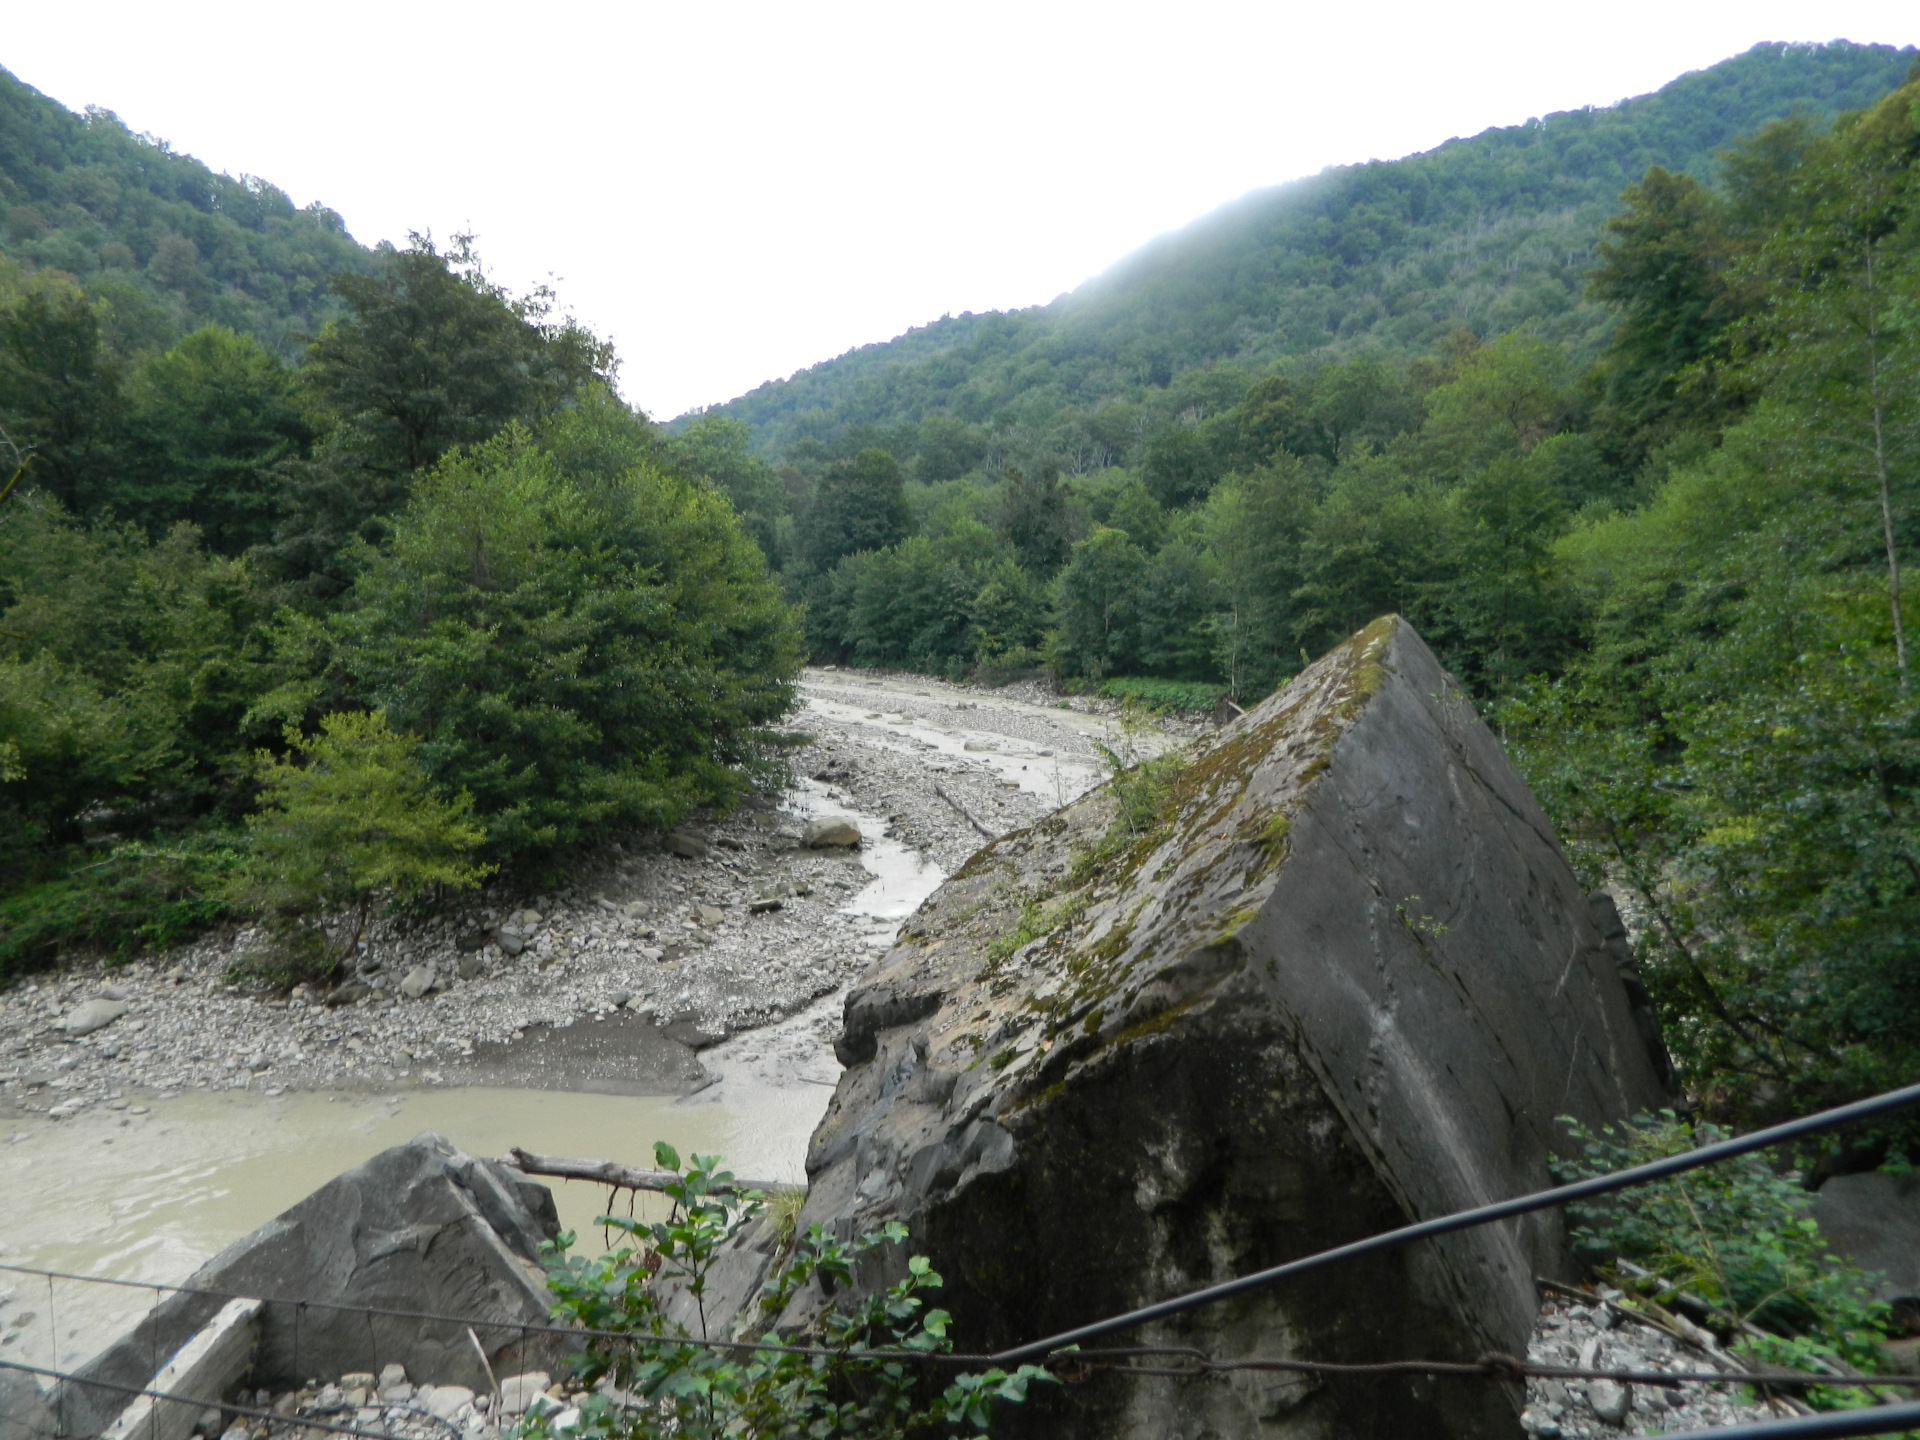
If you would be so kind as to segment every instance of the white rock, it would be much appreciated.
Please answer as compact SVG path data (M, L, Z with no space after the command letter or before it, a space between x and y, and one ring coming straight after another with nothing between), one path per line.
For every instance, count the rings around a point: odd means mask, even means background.
M860 844L862 836L858 827L851 821L844 818L835 817L812 821L807 826L803 835L803 843L809 848L852 847Z
M475 1400L474 1392L462 1386L447 1385L433 1387L424 1404L427 1411L442 1420L451 1422L463 1407L473 1404Z
M419 965L410 970L400 983L400 991L410 999L418 999L432 986L435 976L434 966L428 965Z
M1612 1380L1597 1379L1588 1382L1587 1389L1588 1403L1597 1417L1609 1426L1621 1426L1633 1404L1630 1388Z
M84 1036L102 1029L127 1013L129 1006L123 999L97 998L81 1003L66 1018L62 1026L68 1035Z
M550 1375L546 1372L533 1371L521 1373L504 1379L499 1385L502 1413L518 1415L525 1412L535 1396L542 1394L550 1383Z

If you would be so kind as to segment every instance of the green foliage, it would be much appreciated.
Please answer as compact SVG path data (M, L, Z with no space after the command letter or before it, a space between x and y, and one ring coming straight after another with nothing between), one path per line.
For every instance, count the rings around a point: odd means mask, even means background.
M326 326L309 347L301 380L330 426L326 440L310 461L291 470L285 516L269 557L281 580L324 599L349 580L344 551L355 539L378 541L387 518L405 502L410 478L454 449L482 442L510 423L538 424L587 391L609 383L614 365L611 349L568 317L554 315L550 291L516 298L488 279L467 235L459 235L445 253L417 233L405 252L384 246L374 275L342 273L333 281L349 312Z
M422 739L418 761L437 785L471 795L494 858L540 858L611 826L669 827L696 804L727 804L770 769L763 728L790 709L799 651L792 621L725 500L708 488L663 474L648 459L645 430L604 394L559 417L537 435L513 426L483 445L454 453L421 477L383 545L359 552L357 579L323 629L332 653L329 686L388 713L396 725ZM310 631L296 625L284 633L294 646Z
M53 874L0 895L0 977L8 977L56 958L62 949L79 943L115 959L181 944L229 914L222 891L243 856L242 838L230 831L208 830L171 836L165 845L140 842L117 845L102 859L77 846L39 865L30 873Z
M96 311L77 287L63 277L34 277L22 285L0 285L0 424L12 445L34 454L33 482L69 510L84 511L102 503L120 457L123 402L120 393L122 364L104 344Z
M1191 759L1180 749L1168 749L1156 755L1142 755L1142 741L1153 711L1137 701L1129 701L1122 717L1122 734L1117 748L1096 744L1109 776L1105 790L1115 806L1107 828L1097 840L1076 851L1068 879L1076 886L1087 884L1116 859L1133 850L1167 821L1176 783L1189 767Z
M285 735L289 757L259 754L262 809L248 817L248 853L226 883L224 898L236 908L262 916L278 932L296 973L325 976L358 945L373 901L382 895L403 904L430 890L455 891L474 888L493 867L474 864L468 856L485 842L486 832L471 820L472 798L463 792L447 800L436 793L415 758L420 742L392 730L384 713L341 711L323 717L318 733L308 738L290 726ZM354 917L344 936L329 947L318 923L324 914L344 910Z
M800 532L803 557L815 570L826 571L845 556L884 549L905 538L911 526L900 465L891 454L877 447L867 447L849 458L833 463L820 483L803 518Z
M1763 1336L1737 1334L1733 1349L1759 1361L1811 1372L1817 1360L1875 1374L1885 1370L1886 1303L1873 1298L1866 1277L1834 1256L1811 1215L1812 1199L1796 1173L1779 1170L1769 1155L1753 1154L1569 1206L1576 1247L1597 1260L1629 1259L1654 1273L1670 1291L1685 1289L1714 1305L1727 1329L1751 1322L1773 1333ZM1693 1126L1668 1111L1618 1128L1604 1125L1598 1135L1570 1120L1563 1120L1580 1154L1553 1167L1561 1182L1607 1174L1727 1138L1711 1125ZM1823 1386L1807 1397L1823 1409L1874 1403L1870 1392Z
M1528 323L1584 361L1604 344L1615 321L1603 302L1585 297L1588 256L1620 192L1654 165L1706 178L1718 149L1798 110L1823 119L1870 103L1903 80L1914 51L1882 46L1769 44L1611 107L1565 112L1451 141L1405 160L1349 166L1250 195L1148 247L1052 305L1017 312L955 315L765 385L719 409L749 424L766 454L790 454L804 437L830 445L857 426L880 432L928 421L994 428L996 444L1032 473L1050 456L1072 473L1114 463L1197 405L1210 417L1234 402L1178 390L1193 373L1234 364L1254 373L1298 358L1421 355L1459 325L1487 337ZM1148 434L1130 434L1122 406L1148 410Z
M1641 939L1642 961L1689 1085L1718 1115L1756 1121L1903 1083L1920 1060L1911 954L1920 913L1920 834L1915 833L1916 709L1895 624L1897 562L1914 537L1920 439L1910 380L1920 356L1908 316L1917 298L1913 85L1801 150L1798 168L1773 190L1799 224L1767 229L1734 262L1763 299L1740 328L1747 410L1715 450L1673 467L1642 509L1575 526L1556 548L1589 619L1584 653L1558 683L1539 686L1501 713L1522 765L1587 875L1627 885L1653 920Z
M195 526L211 550L232 556L269 540L280 517L285 463L305 457L316 435L315 425L301 404L295 373L249 337L210 324L139 366L129 381L127 459L105 495L116 511L157 533L182 520Z
M611 397L612 350L559 310L550 291L515 297L487 278L467 237L363 252L328 211L295 211L272 186L217 177L98 111L78 118L0 75L0 611L0 970L47 962L83 945L115 954L178 941L236 907L268 912L280 932L269 970L328 969L339 951L326 911L446 889L478 873L459 854L484 840L493 858L538 866L608 826L668 824L698 803L724 804L779 769L767 725L791 706L798 636L737 511L769 554L791 549L791 493L724 418L670 444ZM466 796L457 815L420 801L429 830L376 840L343 828L348 801L313 788L335 773L394 805L424 786ZM365 710L392 717L361 771L254 755L302 732L307 754ZM244 868L234 834L264 773L270 792ZM1010 628L1037 606L1017 580L987 607Z
M685 1169L672 1146L657 1144L655 1163L676 1177L664 1188L672 1206L666 1220L650 1222L605 1215L597 1223L632 1240L597 1257L570 1256L571 1234L544 1248L555 1319L612 1335L592 1339L573 1365L584 1382L611 1381L583 1399L568 1435L639 1440L659 1436L787 1440L835 1435L869 1440L990 1429L996 1402L1020 1403L1029 1385L1053 1378L1038 1367L964 1374L932 1369L923 1358L951 1352L947 1312L925 1308L924 1293L943 1286L924 1256L909 1257L900 1281L831 1306L805 1330L782 1330L778 1318L801 1287L816 1280L830 1296L849 1284L858 1258L905 1242L907 1230L895 1221L848 1244L813 1224L774 1267L762 1298L763 1319L750 1333L770 1346L808 1346L825 1353L801 1354L779 1349L717 1350L679 1341L713 1339L705 1306L709 1278L724 1245L761 1220L766 1198L758 1191L739 1192L716 1156L690 1156ZM669 1317L663 1299L669 1290L692 1296L697 1326L691 1332ZM522 1435L549 1435L551 1416L528 1421Z
M1155 710L1168 711L1211 711L1226 692L1224 687L1213 684L1137 678L1106 679L1099 685L1099 693L1108 698L1134 702Z
M164 349L177 338L212 322L252 337L285 359L331 312L328 280L341 270L364 270L372 257L350 237L339 215L317 204L298 209L282 191L257 177L219 175L153 137L134 135L113 113L95 107L77 115L0 69L0 264L71 276L107 314L107 329L117 350Z

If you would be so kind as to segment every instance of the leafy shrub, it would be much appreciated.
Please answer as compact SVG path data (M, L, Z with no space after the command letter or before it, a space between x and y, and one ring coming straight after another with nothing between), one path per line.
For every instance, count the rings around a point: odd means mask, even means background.
M64 946L85 945L117 958L181 944L229 913L220 892L243 853L238 837L227 831L179 834L163 844L134 843L115 847L104 859L92 859L0 898L0 976L10 975L54 958ZM78 849L71 852L78 863L89 853Z
M1714 1306L1729 1329L1748 1321L1772 1333L1740 1336L1734 1346L1756 1360L1809 1371L1817 1359L1875 1373L1882 1370L1887 1305L1871 1296L1863 1275L1833 1255L1811 1216L1812 1198L1794 1171L1778 1172L1768 1154L1756 1153L1568 1207L1576 1248L1595 1259L1626 1258L1651 1271L1674 1290L1686 1289ZM1563 1119L1581 1155L1554 1165L1555 1176L1566 1182L1606 1174L1725 1139L1725 1133L1706 1123L1695 1126L1666 1111L1619 1128L1604 1125L1597 1135L1570 1119ZM1839 1407L1871 1402L1865 1392L1834 1389L1813 1392L1813 1403Z
M1100 683L1099 692L1104 697L1125 701L1133 700L1163 711L1210 711L1227 692L1226 686L1201 682L1140 678L1113 678Z
M838 1436L888 1440L965 1425L982 1434L990 1428L994 1400L1021 1402L1030 1382L1052 1378L1036 1367L951 1376L943 1390L922 1395L927 1367L899 1355L934 1356L951 1351L946 1311L925 1308L921 1294L943 1284L924 1257L914 1256L898 1284L829 1310L810 1331L786 1335L773 1328L758 1336L772 1345L809 1345L832 1353L807 1355L778 1350L721 1350L680 1342L712 1339L705 1307L708 1278L725 1245L761 1218L767 1203L761 1191L738 1192L717 1157L693 1155L684 1171L673 1146L655 1145L656 1164L677 1177L665 1188L672 1210L661 1223L606 1215L595 1221L636 1241L595 1257L569 1256L571 1233L544 1247L555 1320L632 1339L593 1338L572 1362L582 1381L600 1388L582 1400L569 1440L700 1440ZM774 1270L760 1304L774 1318L805 1283L817 1277L830 1294L850 1281L857 1256L906 1239L906 1228L894 1222L847 1245L813 1224ZM695 1300L699 1331L693 1335L666 1315L662 1289L674 1283ZM529 1419L522 1436L548 1436L555 1416Z
M381 548L361 550L359 578L314 645L333 648L333 685L422 739L417 760L438 786L471 794L494 860L539 859L616 826L669 827L697 804L727 804L771 772L766 728L792 708L800 652L794 621L723 496L662 473L647 459L644 429L604 394L563 415L537 437L516 426L422 474Z
M305 763L261 755L263 808L249 819L249 855L230 877L225 892L235 906L260 913L277 933L291 973L325 976L356 946L376 896L404 902L430 889L460 890L474 887L493 867L475 865L467 857L485 840L485 830L470 819L472 800L464 792L448 800L434 793L414 757L420 742L391 730L383 713L339 712L323 717L319 733L309 738L289 726L285 742ZM329 946L316 922L327 909L348 909L354 917L338 946Z
M1156 756L1143 756L1139 740L1152 721L1149 707L1128 701L1122 717L1122 737L1117 748L1095 743L1109 774L1107 789L1116 806L1112 821L1099 839L1076 853L1069 878L1072 885L1084 884L1114 859L1126 853L1165 820L1176 782L1191 763L1187 754L1174 748Z

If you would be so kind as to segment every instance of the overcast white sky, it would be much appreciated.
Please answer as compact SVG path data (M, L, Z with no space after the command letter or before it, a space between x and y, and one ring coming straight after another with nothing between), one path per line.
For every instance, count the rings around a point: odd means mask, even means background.
M1920 7L1911 0L1638 0L1582 6L1513 0L1407 3L1080 3L662 3L433 4L336 0L324 5L98 0L86 6L8 4L0 31L0 65L73 108L98 103L220 170L254 173L339 211L362 242L471 228L496 275L519 289L552 273L571 308L619 345L626 396L662 420L943 314L1048 302L1148 239L1247 191L1340 163L1398 156L1494 125L1636 94L1769 39L1920 42Z

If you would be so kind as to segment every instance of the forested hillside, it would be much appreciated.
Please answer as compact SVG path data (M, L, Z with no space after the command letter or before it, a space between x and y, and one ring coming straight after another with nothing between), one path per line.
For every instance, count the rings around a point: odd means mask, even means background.
M1654 165L1709 178L1716 149L1794 111L1822 120L1866 104L1902 81L1913 51L1838 43L1826 46L1769 44L1614 107L1567 112L1457 140L1404 160L1345 167L1252 194L1153 244L1046 308L948 318L765 385L711 412L749 424L757 451L775 459L806 439L834 445L859 426L887 432L880 442L904 462L920 451L919 421L938 416L931 469L945 464L945 422L961 422L1028 468L1052 458L1071 472L1129 460L1142 430L1209 396L1165 404L1168 384L1194 367L1227 364L1258 374L1280 360L1360 354L1413 357L1459 326L1483 336L1526 324L1589 360L1603 340L1610 316L1583 292L1600 228L1622 189Z
M1920 720L1900 588L1920 522L1920 77L1834 120L1797 103L1907 72L1912 56L1842 47L1765 48L1615 112L1563 117L1393 165L1322 178L1257 222L1252 201L1043 314L961 321L972 340L931 357L936 331L861 358L876 390L847 389L849 413L918 417L787 441L778 467L755 453L745 424L711 413L684 426L682 442L729 491L799 601L815 658L989 677L1045 667L1070 685L1172 700L1255 699L1382 612L1406 613L1498 722L1587 877L1635 896L1650 981L1693 1095L1721 1114L1749 1120L1909 1080L1920 1060ZM1481 215L1475 239L1434 262L1466 265L1450 292L1420 290L1397 261L1415 227L1396 228L1417 194L1434 217ZM1090 410L1073 408L1069 385L1104 374L1117 388L1128 334L1163 340L1187 365ZM1280 354L1293 324L1351 342L1301 358ZM1018 398L1003 412L912 407L1004 393ZM1602 218L1568 231L1590 195L1625 176ZM1360 275L1406 279L1408 303L1388 304ZM1716 129L1721 113L1771 119L1742 136ZM1190 364L1223 335L1240 363ZM1262 266L1188 263L1239 246ZM1507 282L1474 281L1496 253L1514 260ZM1678 156L1699 173L1643 164L1650 153ZM1320 320L1337 303L1353 328Z
M352 239L339 215L317 204L297 209L286 194L262 179L221 175L151 137L134 135L113 113L95 108L78 116L0 68L0 272L58 271L82 285L123 348L161 348L209 321L253 337L284 359L296 358L301 341L339 308L329 283L337 272L370 270L373 255Z
M332 313L288 363L253 334L209 322L170 342L115 325L123 298L50 267L0 269L0 975L76 952L127 953L178 942L221 918L257 918L272 936L255 979L325 978L349 960L373 907L426 905L502 871L526 881L560 867L571 848L618 831L669 826L695 805L728 803L771 773L771 724L789 709L800 653L793 616L732 509L684 451L612 393L613 349L536 295L512 296L489 281L464 238L445 251L419 238L333 273L305 317Z

